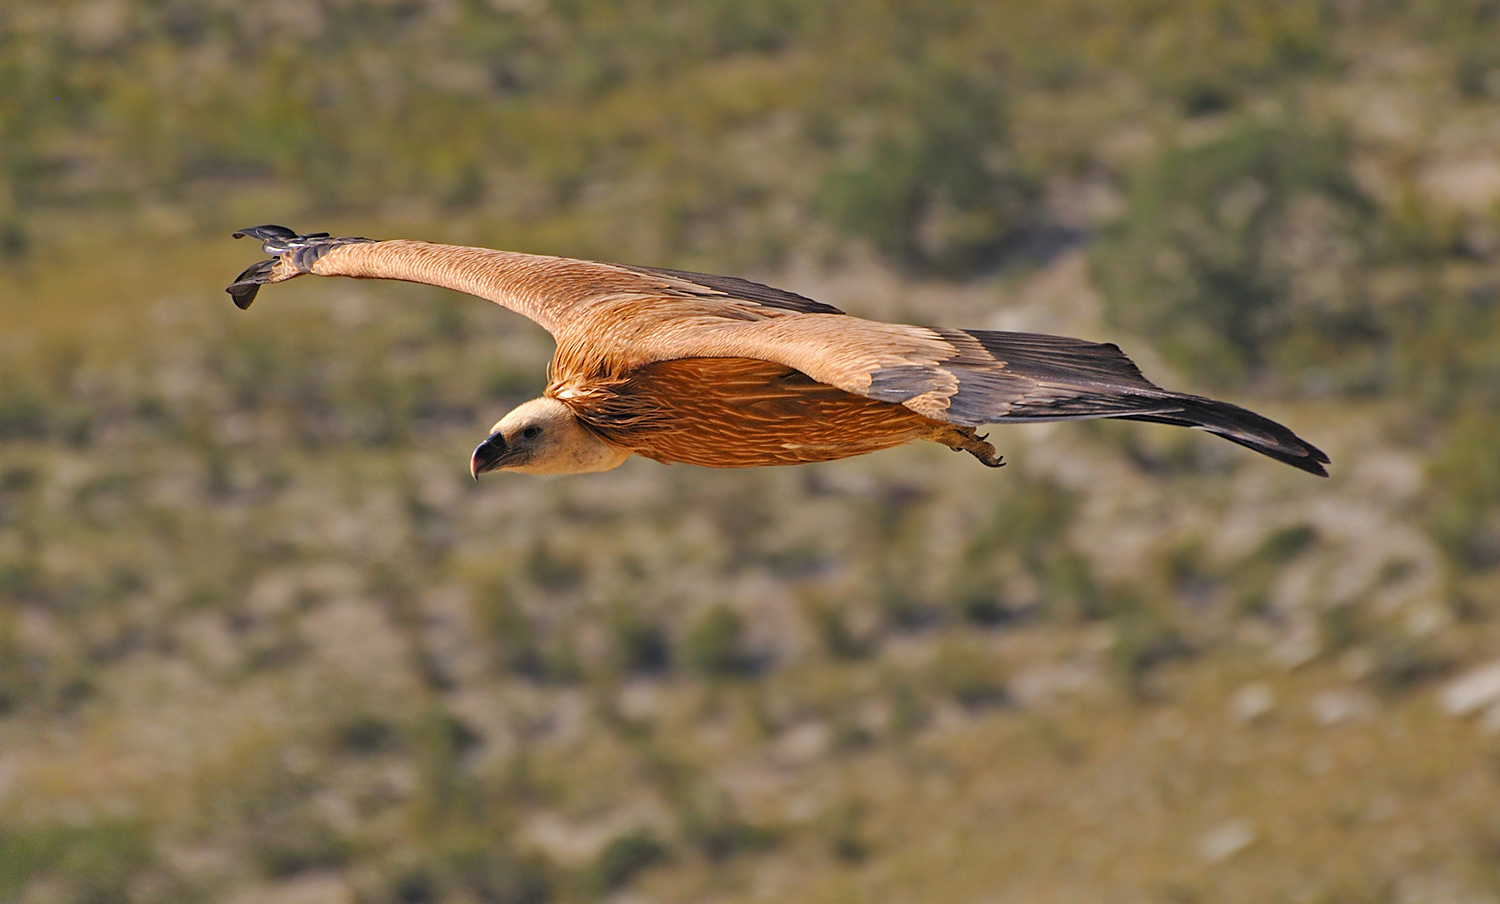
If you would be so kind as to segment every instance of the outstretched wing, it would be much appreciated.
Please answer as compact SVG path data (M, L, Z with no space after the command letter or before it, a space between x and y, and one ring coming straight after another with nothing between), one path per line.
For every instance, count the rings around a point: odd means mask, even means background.
M898 403L926 417L964 427L995 423L1117 418L1167 423L1205 430L1309 472L1326 476L1327 456L1280 424L1231 404L1165 390L1146 379L1117 346L1064 337L1024 333L936 329L868 321L853 317L810 314L757 322L729 324L673 323L656 335L653 350L658 359L698 356L739 356L777 362L796 369L818 381L878 401Z
M840 310L793 293L738 278L405 240L377 241L360 237L334 237L327 233L299 234L283 226L265 225L238 230L233 236L257 238L270 258L246 268L226 290L240 309L249 308L261 286L306 275L400 280L444 287L481 297L528 317L560 339L580 332L581 324L599 325L588 313L602 306L614 308L627 301L635 323L692 315L746 321L797 313L840 314Z

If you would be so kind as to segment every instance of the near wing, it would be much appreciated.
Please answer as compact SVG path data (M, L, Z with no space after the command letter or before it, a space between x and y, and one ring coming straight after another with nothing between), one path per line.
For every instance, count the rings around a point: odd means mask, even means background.
M968 428L993 423L1113 418L1158 422L1201 429L1311 473L1326 476L1327 456L1280 424L1231 404L1165 390L1148 381L1117 346L1063 337L1024 333L936 329L868 321L856 317L806 314L752 322L726 324L693 317L662 325L652 349L658 359L699 356L760 358L795 368L816 380L868 398L901 404L927 417Z
M837 308L785 291L736 278L405 240L378 241L357 237L333 237L326 233L300 235L283 226L265 225L238 230L233 236L256 238L271 257L246 268L226 290L242 310L250 307L261 285L285 281L305 274L408 281L448 288L483 298L526 316L559 338L576 333L584 322L597 329L600 321L587 315L628 302L634 312L646 311L649 319L666 318L683 311L749 321L792 313L841 314Z

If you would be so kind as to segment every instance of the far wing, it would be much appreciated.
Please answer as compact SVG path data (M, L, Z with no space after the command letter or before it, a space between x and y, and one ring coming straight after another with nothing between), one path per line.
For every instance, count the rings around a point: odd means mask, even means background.
M625 265L611 265L662 281L662 290L673 295L685 295L697 298L717 298L751 302L762 306L800 313L829 314L844 314L840 309L795 293L740 278L666 269Z

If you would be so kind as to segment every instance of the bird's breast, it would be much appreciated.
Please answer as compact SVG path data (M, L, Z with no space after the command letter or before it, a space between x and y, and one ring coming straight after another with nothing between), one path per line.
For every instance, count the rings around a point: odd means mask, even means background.
M568 404L582 420L613 445L664 463L680 462L712 467L746 467L834 460L899 445L929 433L935 423L900 405L868 399L816 382L800 372L778 364L747 358L687 358L644 365L611 386L594 388L565 383L548 392Z

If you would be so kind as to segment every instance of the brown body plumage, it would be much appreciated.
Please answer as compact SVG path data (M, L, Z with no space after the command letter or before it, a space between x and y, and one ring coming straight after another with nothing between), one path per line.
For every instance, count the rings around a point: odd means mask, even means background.
M235 233L258 238L273 257L246 270L228 290L242 309L248 307L260 286L305 274L394 279L445 287L491 300L528 317L550 331L559 343L544 396L499 421L470 463L475 472L503 468L540 473L571 473L612 468L632 452L666 463L737 467L828 461L925 439L969 452L990 466L1001 463L975 428L987 423L1114 417L1202 428L1311 473L1323 475L1327 456L1279 424L1227 403L1166 391L1148 382L1116 346L1034 334L938 329L862 320L805 297L740 279L401 240L387 241L296 234L282 227L262 226Z

